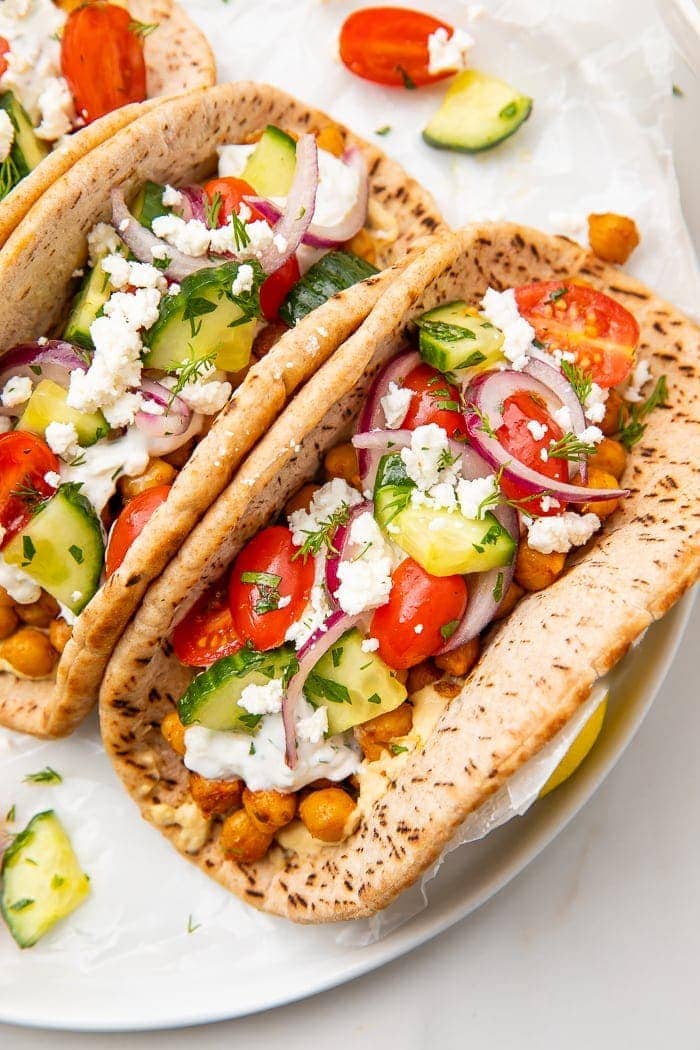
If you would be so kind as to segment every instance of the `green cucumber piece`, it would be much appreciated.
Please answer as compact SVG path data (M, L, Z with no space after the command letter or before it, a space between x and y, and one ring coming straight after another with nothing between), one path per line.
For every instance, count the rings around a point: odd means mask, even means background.
M266 276L257 262L251 261L245 264L253 267L255 276L252 291L233 296L232 285L241 263L229 262L215 268L206 268L184 279L177 295L165 295L161 300L159 317L146 335L148 350L144 357L144 367L175 371L182 365L215 355L213 362L217 368L235 373L248 365L259 314L259 289Z
M473 308L460 300L431 310L417 318L416 323L419 328L419 352L426 362L444 373L458 373L460 381L492 368L505 359L502 350L504 339L503 333Z
M423 138L429 145L441 149L451 149L463 152L477 152L489 149L511 136L529 116L532 110L533 100L518 92L503 81L471 69L462 72L453 80L440 107L423 132Z
M90 891L90 879L83 871L66 832L54 812L49 810L37 814L6 850L2 865L2 893L0 897L0 908L14 940L22 948L31 947L61 920L70 914L86 899Z
M325 255L310 267L306 274L295 284L288 294L279 310L279 317L291 327L312 311L319 307L334 295L360 282L377 273L377 269L363 259L347 251L333 251Z
M0 165L0 200L4 197L49 154L50 147L36 136L32 122L12 91L7 91L0 94L0 107L6 111L15 129L15 135L8 157Z
M171 214L172 208L163 204L162 199L166 186L147 180L141 187L134 200L130 210L132 214L142 226L152 230L153 220L158 217Z
M274 125L268 125L247 162L241 177L255 189L258 195L268 197L286 197L292 184L296 166L296 143L289 135Z
M244 689L251 684L262 685L275 678L282 679L285 685L298 666L293 649L288 645L275 650L260 652L245 648L232 655L221 659L195 677L179 701L178 710L180 721L186 726L198 724L213 730L255 733L263 716L250 713L238 703Z
M306 698L315 708L323 704L327 710L329 735L341 733L400 706L407 698L407 690L384 661L375 653L362 651L362 636L358 630L352 629L342 636L335 645L324 654L307 677L304 687Z
M104 542L100 522L90 501L81 494L77 484L65 484L60 486L56 494L41 505L24 529L15 536L3 550L3 557L8 563L20 568L31 577L46 591L77 615L88 603L98 589L104 561Z
M103 308L113 291L108 274L104 271L100 260L86 274L74 301L63 335L65 340L88 350L95 350L89 327L97 317L101 315ZM119 247L116 253L125 254L125 249Z
M30 432L43 437L49 423L54 422L73 425L77 433L79 444L83 447L91 446L109 433L110 428L102 412L85 413L72 408L67 404L68 391L51 380L45 379L40 381L34 389L17 424L17 429Z

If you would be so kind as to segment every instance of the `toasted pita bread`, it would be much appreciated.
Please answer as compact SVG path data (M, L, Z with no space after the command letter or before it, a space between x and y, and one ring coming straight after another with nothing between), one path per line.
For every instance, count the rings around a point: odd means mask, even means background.
M272 424L292 394L363 321L383 290L406 263L406 251L443 223L431 196L381 151L341 128L346 141L364 151L370 175L370 222L374 210L393 231L391 240L383 241L378 265L396 265L336 296L288 331L249 373L176 480L167 501L132 546L124 562L80 616L58 666L56 682L22 680L8 673L0 673L0 724L40 736L60 736L70 732L95 703L106 659L151 581L157 577L211 503L228 484L242 458ZM198 91L163 102L76 163L58 184L48 191L9 240L0 259L0 347L6 348L46 333L61 323L74 286L73 271L85 263L87 231L110 215L110 189L123 184L131 192L147 179L176 185L203 179L216 168L218 145L245 140L271 122L297 133L329 125L331 118L270 86L240 82Z
M595 680L611 669L652 621L661 617L697 578L700 570L698 461L700 456L698 359L700 330L635 280L602 263L573 242L512 225L484 225L438 239L387 289L367 320L299 394L250 456L148 595L113 655L103 686L100 709L103 738L116 769L144 817L160 829L182 853L233 892L260 909L301 922L322 922L366 916L384 907L436 859L467 816L561 729L588 695ZM411 319L444 301L462 297L476 305L488 286L500 289L527 281L554 277L583 278L633 311L641 326L640 356L650 360L654 373L667 375L671 402L650 415L644 439L632 451L624 481L633 494L551 588L528 596L491 632L477 666L461 686L453 681L424 689L412 698L416 705L439 704L437 721L412 752L373 763L360 777L362 820L346 841L307 852L273 848L261 862L241 867L225 858L218 844L220 822L206 822L191 800L186 767L161 737L158 727L189 681L189 674L172 655L169 632L209 582L219 576L245 541L273 516L303 479L312 476L323 452L348 434L373 375L404 341Z
M147 71L147 101L122 107L71 135L64 144L54 149L0 204L0 248L40 196L78 160L167 96L213 85L216 81L216 64L210 45L202 32L174 0L130 0L128 7L135 21L157 25L158 29L145 38L144 49Z

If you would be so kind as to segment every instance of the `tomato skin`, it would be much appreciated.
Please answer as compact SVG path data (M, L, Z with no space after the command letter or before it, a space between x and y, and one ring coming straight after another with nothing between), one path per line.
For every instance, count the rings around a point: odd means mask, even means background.
M442 373L426 364L422 364L415 367L402 381L402 387L411 389L416 393L410 402L407 414L401 425L402 429L415 429L419 426L434 423L443 428L451 439L464 439L466 430L463 413L452 409L438 407L447 402L460 403L460 391L448 382Z
M45 475L50 472L59 473L60 461L44 441L32 434L21 431L14 431L0 435L0 526L3 530L0 548L5 546L29 521L35 504L55 493L56 487L45 481ZM27 492L27 499L20 496L21 491Z
M497 437L505 449L519 462L556 482L569 482L568 461L552 457L543 462L540 454L542 449L548 449L551 440L558 441L563 435L563 431L555 422L544 407L529 392L519 392L507 398L503 406L503 424L497 432ZM536 509L538 514L550 516L563 513L567 506L562 501L560 507L542 511L539 500L526 499L522 504L522 510L527 513ZM503 478L500 485L507 497L513 500L523 500L529 493L509 479ZM531 420L547 426L548 430L541 439L536 439L526 427Z
M61 40L61 67L74 99L76 110L87 124L127 104L144 101L146 97L146 70L143 41L134 30L132 17L125 8L100 0L95 0L71 11L66 22Z
M314 562L312 558L295 557L299 549L293 544L291 530L283 526L270 526L253 537L237 557L232 569L229 586L229 603L235 629L244 644L251 643L256 650L263 651L278 647L284 642L287 629L301 617L309 598L314 579ZM241 575L248 572L258 573L262 572L281 577L277 590L281 598L289 596L292 600L285 607L267 612L256 612L256 604L260 601L261 593L257 583L243 583Z
M408 9L387 6L361 9L348 16L342 27L339 40L340 58L351 72L364 79L390 86L409 86L401 71L417 86L436 82L452 75L455 71L446 71L436 74L429 74L428 37L442 26L452 35L453 27L426 14Z
M107 548L105 570L107 576L111 576L121 565L135 539L143 530L157 508L165 502L171 489L171 485L161 485L143 491L128 502L118 516L111 531Z
M278 317L279 309L291 288L299 281L301 274L296 255L292 255L282 266L265 280L260 290L260 304L263 315L269 321L275 321Z
M379 641L378 653L389 666L396 669L410 668L438 652L446 643L439 629L462 619L467 606L468 591L464 577L457 575L438 578L430 575L411 558L406 558L392 574L392 588L388 602L374 612L368 634ZM424 628L419 634L413 629L420 624Z
M0 36L0 78L7 71L8 65L7 61L5 57L10 51L10 45L6 38Z
M187 666L200 667L208 666L224 656L231 655L242 647L234 627L228 600L228 588L226 582L219 580L207 590L175 628L173 634L173 647L178 660Z
M539 340L576 355L576 364L591 376L601 387L607 388L621 384L629 375L635 362L635 352L640 333L638 323L631 313L613 299L584 284L563 280L536 283L520 287L515 292L519 311L533 327ZM566 289L565 295L556 295L562 288Z

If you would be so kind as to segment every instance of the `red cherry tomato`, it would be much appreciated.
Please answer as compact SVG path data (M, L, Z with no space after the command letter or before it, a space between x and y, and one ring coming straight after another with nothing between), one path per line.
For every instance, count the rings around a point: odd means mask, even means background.
M4 75L8 67L7 61L5 57L10 52L10 45L6 38L0 36L0 77Z
M128 502L122 510L115 522L109 538L106 555L106 576L112 575L122 563L131 545L144 528L158 507L167 500L171 485L161 485L143 491Z
M551 441L561 439L563 432L546 410L530 392L519 392L505 400L503 410L504 422L496 434L504 448L519 462L556 482L568 482L569 478L567 460L553 457L542 460L541 449L548 449ZM529 493L508 478L501 481L501 488L511 500L523 500ZM557 515L567 509L563 501L560 507L542 511L539 500L526 499L521 505L524 512L536 510L538 514ZM535 438L528 428L528 423L534 422L548 427L542 438Z
M275 648L283 643L288 628L301 617L309 598L314 579L314 560L295 556L299 549L292 544L292 532L284 526L270 526L256 535L239 554L232 569L229 587L229 602L235 628L243 643L251 643L258 652ZM291 598L290 603L275 609L278 599Z
M143 41L137 31L138 26L125 8L100 0L96 0L72 10L66 22L61 40L61 67L74 99L76 111L88 123L129 103L140 102L146 98L146 70Z
M428 37L442 26L451 35L453 30L450 25L421 12L395 7L373 7L359 10L350 15L342 26L339 43L341 60L349 70L360 77L381 84L407 87L433 83L452 75L453 70L430 75L429 68Z
M515 293L519 311L534 328L538 339L550 347L575 353L577 366L591 376L596 383L606 388L620 384L628 377L634 364L636 347L639 340L639 326L632 314L613 299L586 285L564 280L560 281L539 282L518 288Z
M450 438L465 438L465 425L463 413L453 406L460 406L460 391L447 381L442 373L426 364L421 364L412 370L402 381L402 387L410 389L415 392L411 400L407 414L401 425L402 429L415 429L419 426L434 423L443 428Z
M299 281L301 275L296 255L292 255L280 268L269 276L262 285L260 292L260 303L263 314L267 320L274 321L278 318L279 309L291 288Z
M37 503L55 493L57 487L46 481L47 473L59 473L59 460L43 440L29 433L15 431L0 435L0 546L5 546L28 522Z
M183 663L189 666L200 667L208 666L223 657L235 653L242 645L235 631L228 601L228 589L225 581L219 581L206 591L175 629L173 633L173 645L176 656Z
M464 578L459 575L436 577L430 575L412 559L408 558L399 565L392 575L392 588L388 602L374 612L370 626L370 636L379 640L378 653L391 668L400 669L412 667L438 652L463 616L467 605L467 586Z

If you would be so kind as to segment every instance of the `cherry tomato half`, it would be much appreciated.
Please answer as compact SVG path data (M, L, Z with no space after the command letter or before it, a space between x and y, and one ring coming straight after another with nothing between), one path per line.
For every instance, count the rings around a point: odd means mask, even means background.
M504 423L497 432L498 439L506 450L519 462L556 482L568 482L569 478L567 460L553 457L542 460L541 449L548 450L551 440L558 441L563 435L563 431L554 421L544 406L530 392L520 392L509 397L504 401L503 412ZM521 505L524 512L536 510L538 514L557 515L567 508L563 502L560 507L542 511L539 500L526 499L528 492L509 479L501 480L501 488L510 499L523 501ZM534 423L548 427L541 438L534 437L527 424Z
M10 52L10 45L6 38L0 36L0 77L4 75L8 67L8 64L5 56Z
M268 321L273 321L277 319L280 308L290 289L299 281L301 275L296 255L292 255L282 266L265 280L260 290L260 305L263 314Z
M173 645L176 656L183 663L189 666L200 667L208 666L223 657L234 653L242 646L235 630L228 601L228 588L225 581L219 581L206 591L175 629L173 633Z
M402 429L415 429L419 426L434 423L443 428L450 438L465 438L465 425L463 413L457 409L460 404L460 391L447 381L442 373L426 364L421 364L412 370L402 381L402 387L412 389L415 393L411 400L407 414L401 425Z
M66 22L61 40L61 67L74 99L76 111L88 123L127 104L146 100L146 70L143 40L137 33L138 26L125 8L100 0L96 0L72 10Z
M357 76L381 84L407 87L433 83L451 75L453 70L431 75L428 70L429 62L428 37L442 26L451 35L453 30L450 25L421 12L395 7L373 7L359 10L350 15L342 25L339 42L340 56L345 66Z
M122 563L131 545L144 528L158 507L167 499L171 486L161 485L143 491L128 502L117 517L110 535L106 553L106 576L112 575Z
M411 558L406 558L392 574L392 588L388 602L374 612L370 626L370 636L379 639L378 653L391 668L400 669L412 667L438 652L463 616L467 605L467 586L464 578L459 575L440 577L431 576Z
M602 387L608 388L623 382L629 375L634 363L636 347L639 339L639 326L632 314L613 299L586 285L567 281L550 281L531 284L516 289L516 299L519 311L534 328L538 339L553 348L573 352L576 356L576 364Z
M0 546L6 545L28 522L37 503L55 493L57 487L46 481L47 473L59 473L59 460L44 441L32 434L20 431L14 431L0 436L0 526L2 530Z
M229 587L229 601L235 629L243 642L252 644L257 651L265 651L281 645L291 624L301 618L309 598L314 579L314 560L295 557L299 549L293 545L291 531L283 526L270 526L256 535L239 554L232 569ZM287 605L279 601L288 597L291 599Z

